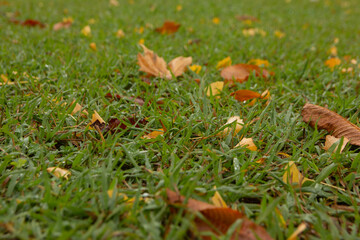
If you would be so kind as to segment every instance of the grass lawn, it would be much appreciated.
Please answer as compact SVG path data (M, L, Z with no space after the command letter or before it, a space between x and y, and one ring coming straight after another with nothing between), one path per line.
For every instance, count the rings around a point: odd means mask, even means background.
M360 20L360 6L358 0L208 0L204 1L118 0L118 6L113 6L106 0L47 0L0 0L0 83L6 79L17 84L0 85L0 239L186 239L193 228L193 216L182 211L171 213L165 191L166 187L178 191L186 197L208 202L217 190L229 207L243 212L251 220L264 227L274 239L287 239L302 222L307 226L297 239L360 239L360 211L360 158L358 146L348 144L342 152L331 153L322 149L328 132L312 128L302 120L300 113L306 102L326 107L359 126ZM253 58L267 60L274 75L265 79L251 75L247 81L232 88L224 87L219 98L205 96L206 88L210 83L223 80L215 65L225 57L231 57L233 64L246 63ZM142 52L140 41L168 62L178 56L192 57L193 63L202 67L199 74L189 70L177 79L145 78L137 63L137 54ZM113 134L102 134L88 126L95 110L107 123L113 118L122 119L127 127ZM270 91L271 99L268 104L258 100L253 106L236 100L230 94L239 88L257 92ZM304 177L314 180L300 186L284 183L283 178L289 161L294 161ZM234 136L216 137L228 118L239 115L246 125ZM179 31L169 36L155 31L167 19L181 24ZM252 138L258 149L252 152L245 147L233 148L243 137ZM58 167L72 172L68 179L57 177L47 171L48 167ZM53 25L69 16L74 20L70 28L53 31ZM143 139L143 135L165 126L166 132L154 139ZM45 28L21 26L26 19L35 19L45 24ZM341 64L331 69L324 64L332 55L339 57ZM71 114L75 105L73 101L80 104L89 114ZM240 21L237 16L255 16L259 21ZM86 36L80 32L88 24L92 35ZM245 36L248 28L256 32L254 36ZM145 103L139 105L133 100L139 96ZM124 30L123 38L116 35L119 29ZM90 47L91 42L96 44L96 51ZM120 98L109 98L109 93Z

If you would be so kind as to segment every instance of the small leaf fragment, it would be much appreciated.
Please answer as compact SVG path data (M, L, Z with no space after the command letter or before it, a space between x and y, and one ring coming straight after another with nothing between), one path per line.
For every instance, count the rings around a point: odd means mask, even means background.
M175 22L169 21L165 21L161 27L155 29L155 31L160 33L161 34L172 34L178 31L178 30L181 25Z
M197 74L199 74L202 68L200 65L192 65L188 67L190 68L189 69Z
M71 172L68 170L57 167L49 167L48 169L47 167L47 172L52 173L55 177L59 178L63 178L67 179L71 176Z
M235 96L233 97L238 101L242 102L248 100L256 98L260 98L261 96L262 95L258 93L250 90L238 90L235 92L231 93L231 96Z
M91 27L88 25L84 27L81 31L82 34L87 37L91 36Z
M232 131L233 131L233 135L236 135L243 127L244 123L242 119L238 116L233 116L228 119L225 125L227 125L236 122L235 126L235 130L233 126L229 127L227 127L222 131L218 133L217 134L218 137L225 137Z
M305 223L301 223L297 228L291 235L288 239L287 237L287 240L296 240L299 234L300 234L305 230L306 230L307 227Z
M334 152L336 152L341 139L330 135L328 135L326 136L325 147L324 145L323 149L328 151L335 143L337 145L333 151ZM346 145L349 141L346 137L344 137L342 145L340 149L340 153L342 152Z
M164 133L164 129L162 128L160 129L159 129L149 133L150 134L147 134L141 137L143 139L154 139L158 137L158 136L162 136Z
M228 207L226 203L222 198L218 191L215 191L214 195L215 196L211 197L211 200L214 205L214 206L219 207L227 208ZM215 188L216 190L216 187Z
M220 69L228 66L231 66L232 62L231 57L229 56L223 59L217 63L216 69Z
M178 57L169 62L169 64L168 64L171 71L174 75L176 77L180 76L181 75L185 72L187 68L192 62L192 57L185 57L181 56L179 57Z
M257 146L254 143L252 138L244 138L233 148L240 147L245 147L250 150L252 151L256 151L257 150Z
M287 166L285 170L285 172L283 176L283 181L288 184L294 184L301 185L306 181L313 181L303 176L300 172L296 166L295 162L291 161L290 161Z

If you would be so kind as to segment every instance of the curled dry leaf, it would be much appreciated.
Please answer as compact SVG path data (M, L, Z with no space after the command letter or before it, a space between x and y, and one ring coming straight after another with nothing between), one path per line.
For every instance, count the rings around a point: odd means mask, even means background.
M252 138L243 138L235 147L235 148L238 147L245 147L250 150L252 151L256 151L257 149L256 145L254 143Z
M77 102L72 112L71 111L71 115L73 115L80 111L81 111L81 116L85 117L89 114L88 113L85 109L83 110L82 111L82 106L78 103Z
M169 21L165 21L161 27L155 29L155 31L160 33L163 34L172 34L178 31L179 27L182 25L175 22Z
M171 72L167 68L165 60L147 48L142 44L139 45L144 49L144 54L137 54L138 62L140 68L139 70L147 73L152 76L165 78L170 79L172 78ZM169 64L170 68L175 77L182 75L185 71L188 65L192 63L192 57L181 57L174 58Z
M49 167L48 169L47 167L47 172L52 173L55 177L59 178L63 178L67 179L71 176L71 172L68 170L56 167Z
M316 105L306 103L304 106L301 114L304 122L308 123L313 128L316 124L318 129L324 129L331 133L334 136L338 138L345 137L349 140L350 144L360 146L360 128L347 120L338 114L326 108Z
M269 73L267 70L263 69L256 65L246 64L237 64L225 68L221 71L221 75L224 79L226 83L233 84L234 79L237 82L241 83L247 80L250 75L254 72L256 77L260 77L267 78L271 75Z
M198 233L209 232L213 233L219 237L225 235L229 229L238 219L242 220L241 225L235 230L230 239L255 240L257 239L268 240L272 239L265 229L251 221L245 216L240 212L227 207L219 207L200 201L193 199L187 199L179 194L168 189L166 189L169 204L174 205L178 205L183 206L190 212L194 213L198 212L203 215L207 221L204 221L201 217L196 217L194 221ZM201 238L204 239L212 239L207 235L202 235Z
M336 152L340 143L341 138L337 138L330 135L328 135L326 136L325 147L324 145L323 149L328 151L335 143L336 145L336 146L333 152ZM342 152L346 145L349 141L346 137L344 137L342 145L340 149L340 153Z
M228 119L225 125L232 124L230 123L236 122L235 126L235 130L233 125L229 126L231 127L227 127L222 131L218 133L217 134L218 137L225 137L232 131L233 131L233 135L236 135L243 127L244 123L242 119L238 116L233 116Z
M214 82L210 84L207 88L206 93L207 96L216 96L218 98L220 97L216 95L219 95L223 89L224 83L223 81L216 81L218 82Z
M214 206L219 207L227 208L228 207L226 203L222 198L218 191L215 191L215 193L213 197L212 196L211 200L214 205ZM216 189L216 187L213 188Z

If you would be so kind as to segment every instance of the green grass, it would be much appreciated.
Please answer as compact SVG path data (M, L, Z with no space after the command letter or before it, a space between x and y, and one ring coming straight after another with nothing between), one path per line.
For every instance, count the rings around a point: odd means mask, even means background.
M240 1L222 0L195 1L134 0L134 4L121 0L118 7L109 6L108 1L80 0L47 1L29 0L10 0L8 5L0 5L0 73L15 81L26 80L30 83L0 87L0 239L163 239L167 230L167 239L185 239L192 222L190 216L179 214L171 215L164 193L165 188L178 189L183 195L208 202L214 191L214 185L230 207L244 211L249 218L265 227L274 239L287 239L302 221L309 226L300 239L356 239L360 237L359 194L360 160L358 147L348 145L342 153L332 154L322 149L326 132L313 129L301 120L300 112L306 101L328 107L358 125L360 100L358 96L359 68L355 65L353 74L342 74L341 68L352 66L341 58L348 55L360 62L359 32L360 8L356 0L279 1L273 0ZM259 92L269 89L273 100L267 106L259 102L251 107L237 101L229 95L234 89L224 89L220 99L206 97L203 90L209 83L222 80L215 64L227 56L232 58L233 63L245 63L253 58L267 59L275 76L267 80L251 77L247 82L237 85L236 89L248 89ZM141 49L137 43L143 38L147 47L153 50L168 62L176 56L193 56L193 63L203 66L199 75L189 71L176 80L152 79L150 86L142 81L136 58ZM114 135L105 135L104 143L97 132L86 128L90 118L84 119L77 115L71 116L72 109L68 107L74 99L91 113L96 110L105 121L115 117L121 119L135 115L138 119L147 118L148 124L143 128L132 127ZM281 182L288 161L295 161L304 176L317 181L304 185L300 190ZM235 136L222 139L212 136L219 130L229 117L240 114L247 126ZM253 15L261 20L251 25L267 32L266 36L245 37L241 31L249 26L237 20L235 15ZM20 20L31 18L47 23L47 28L29 28L9 23L6 16L18 11ZM342 63L339 69L332 71L323 64L329 57L328 49L333 45L334 38L340 38L337 47ZM179 31L172 36L161 35L154 31L165 19L182 23ZM139 106L128 100L110 101L104 96L109 93L131 97L141 96L146 102L144 106ZM160 119L167 129L166 135L153 140L140 139L146 129L157 129L162 127ZM252 137L259 150L251 153L244 148L233 149L242 136ZM67 180L56 178L45 170L54 166L69 169L73 175ZM52 25L69 16L75 18L71 28L53 32ZM107 189L113 189L137 200L132 204L125 203L121 197L108 198ZM91 25L92 37L84 37L79 31L93 18L96 22ZM280 40L273 35L275 30L280 30L287 35ZM18 76L24 72L40 79L36 81ZM320 180L345 190L341 191L319 184ZM125 37L121 39L115 37L117 29L123 29ZM145 27L144 34L135 33L134 28ZM94 41L98 47L96 52L88 47ZM221 18L218 26L211 21L214 17ZM288 153L290 158L280 157L279 152ZM200 40L199 44L188 44L189 40ZM262 158L267 159L261 165L255 162ZM139 197L148 197L150 201L142 202ZM196 77L202 79L199 87L195 81ZM182 11L175 10L178 4L182 4ZM155 103L159 100L164 100L163 106ZM336 209L335 205L343 205L343 209ZM286 223L286 227L282 225L281 215ZM246 124L257 118L253 124Z

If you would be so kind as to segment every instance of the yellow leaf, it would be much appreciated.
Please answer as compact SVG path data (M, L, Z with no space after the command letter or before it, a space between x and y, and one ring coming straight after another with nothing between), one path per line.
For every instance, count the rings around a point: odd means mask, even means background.
M98 111L94 111L93 116L92 114L92 119L90 125L96 122L97 120L101 123L105 123L105 122L97 112Z
M82 34L87 37L91 36L91 29L89 25L88 25L84 27L81 31Z
M247 37L250 36L254 36L258 34L259 35L264 36L262 37L266 36L267 33L264 30L256 28L249 28L247 29L243 29L242 34L243 32L243 35Z
M226 204L226 203L222 198L220 194L219 194L217 190L214 194L214 195L211 199L211 200L213 204L214 205L218 207L224 208L229 207ZM216 189L216 187L213 188Z
M134 31L140 34L142 34L144 31L144 27L142 26L138 28L133 29L135 30Z
M285 37L285 33L281 31L277 30L274 32L274 34L275 36L280 39L284 37Z
M163 128L156 130L148 134L141 137L143 139L154 139L161 135L161 137L164 133L164 132Z
M96 43L93 42L89 44L89 46L92 50L96 51L97 50Z
M337 145L333 151L334 152L336 152L339 144L340 144L340 138L337 138L333 136L329 135L326 136L325 147L324 145L323 149L328 151L332 146L332 145L336 144ZM342 152L346 145L349 141L349 139L345 137L344 136L342 147L341 145L340 153Z
M252 151L256 151L257 149L256 145L254 143L252 138L243 138L235 147L235 148L238 147L245 147L250 150Z
M242 119L238 116L233 116L228 119L225 125L232 124L230 123L236 122L235 126L235 130L233 126L229 127L227 127L222 131L218 133L217 134L218 137L225 137L232 131L233 131L233 135L236 135L243 127L244 123Z
M116 37L119 38L123 38L125 35L124 31L121 29L119 29L116 33Z
M282 225L282 227L286 228L287 224L286 225L286 221L285 221L283 216L278 208L275 208L275 212L278 217L279 217L281 225Z
M288 184L296 184L301 185L306 181L313 181L303 176L298 169L293 161L290 161L287 166L285 172L283 176L283 181Z
M5 83L8 82L8 79L6 75L2 74L0 76L1 78Z
M334 38L334 44L340 43L339 42L339 38Z
M95 24L96 22L97 21L93 18L92 18L88 20L88 23L91 24Z
M209 96L215 96L221 93L222 89L223 89L224 83L223 81L216 81L218 82L214 82L210 84L207 88L207 90L206 95ZM218 95L217 97L219 97Z
M304 229L305 231L307 227L305 223L301 223L293 233L287 240L296 240L298 235L304 231Z
M71 111L71 115L73 115L80 111L81 111L82 115L88 115L88 113L85 109L83 110L82 111L82 106L78 103L77 102L72 112Z
M63 178L67 179L71 176L71 172L68 170L56 167L51 167L47 168L47 170L48 172L53 174L55 177L59 178Z
M213 23L215 24L219 24L220 23L220 19L218 17L214 17L212 20Z
M336 66L341 64L341 60L338 58L331 58L325 61L325 65L331 69L332 71Z
M138 42L138 44L142 45L146 42L145 41L142 37Z
M183 7L181 6L183 5L177 5L176 8L177 11L181 11Z
M258 59L253 59L249 60L248 64L254 64L260 67L268 67L269 65L269 64L268 60Z
M201 72L202 67L199 65L192 65L188 67L190 68L190 70L198 74L199 74L200 70Z
M228 66L231 66L232 62L231 58L230 57L229 55L228 57L227 57L223 59L217 63L216 69L220 69Z
M329 54L335 57L336 55L337 57L337 47L335 46L334 46L330 47L330 49L328 51Z

